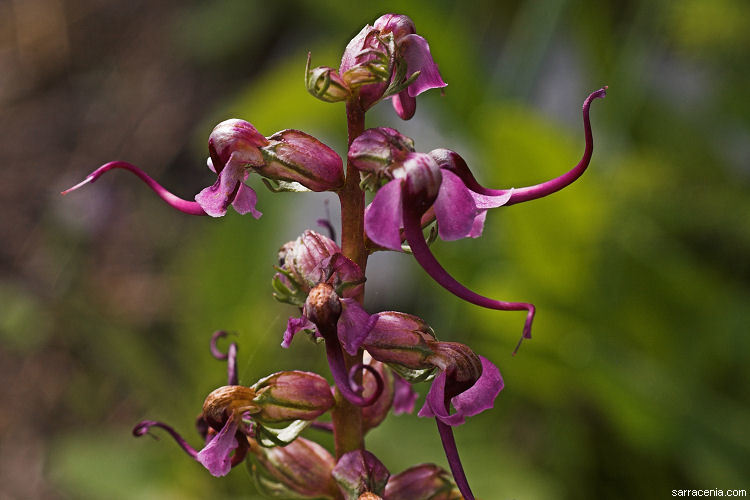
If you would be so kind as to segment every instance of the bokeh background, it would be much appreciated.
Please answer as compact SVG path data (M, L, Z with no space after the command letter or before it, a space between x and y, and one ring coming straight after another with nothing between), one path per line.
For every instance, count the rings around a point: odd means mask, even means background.
M750 4L742 0L624 1L562 0L351 2L341 0L291 1L3 0L0 4L0 270L0 498L257 498L248 473L242 467L216 480L167 439L131 438L131 426L144 417L168 421L198 446L193 424L206 394L225 381L225 366L208 356L208 337L217 328L238 334L240 381L249 384L274 370L298 368L326 372L321 350L299 338L289 351L278 348L286 318L295 311L271 299L270 281L278 247L329 213L337 218L337 200L323 195L272 195L253 179L263 217L192 218L172 211L133 177L118 171L63 199L58 193L106 161L122 159L141 166L173 191L189 198L214 179L205 167L206 139L214 124L229 117L245 117L267 136L283 128L302 128L345 154L344 105L320 103L305 92L302 75L308 49L315 65L337 66L345 44L364 25L389 10L410 15L429 42L448 88L420 96L416 118L401 123L386 102L368 114L368 126L394 126L415 139L419 151L445 147L461 152L482 182L491 187L523 186L561 174L578 161L583 147L580 107L585 95L607 83L610 95L591 107L596 147L591 168L574 186L546 199L491 212L482 239L433 245L444 266L468 286L494 298L534 301L539 311L533 337L511 358L524 313L497 313L461 303L430 281L408 255L378 254L372 259L367 308L410 311L430 321L440 338L466 342L499 365L507 385L494 407L457 430L457 439L471 483L481 499L667 498L678 488L750 488L750 98ZM434 423L411 416L392 417L368 436L367 444L394 473L424 460L445 464Z

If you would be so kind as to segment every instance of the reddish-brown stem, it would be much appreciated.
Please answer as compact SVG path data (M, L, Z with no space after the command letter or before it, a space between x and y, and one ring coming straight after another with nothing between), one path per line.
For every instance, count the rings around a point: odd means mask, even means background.
M360 180L359 172L351 163L347 161L346 180L344 186L339 192L342 225L341 229L342 249L343 254L352 260L365 272L368 254L365 244L364 219L365 198L364 193L359 186ZM350 451L365 448L362 429L362 410L348 401L336 390L336 404L332 412L332 420L334 435L335 450L337 458ZM346 107L349 144L364 131L365 121L365 114L356 98L349 101ZM355 357L343 352L347 370L363 361L361 351ZM356 299L361 303L364 298L364 286Z

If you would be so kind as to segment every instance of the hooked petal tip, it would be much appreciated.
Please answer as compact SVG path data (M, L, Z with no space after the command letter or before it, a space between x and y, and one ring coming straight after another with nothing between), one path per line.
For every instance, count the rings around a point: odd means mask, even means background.
M91 183L96 179L92 173L91 175L87 176L84 180L73 186L61 192L60 194L64 196L65 195L82 187L87 184Z

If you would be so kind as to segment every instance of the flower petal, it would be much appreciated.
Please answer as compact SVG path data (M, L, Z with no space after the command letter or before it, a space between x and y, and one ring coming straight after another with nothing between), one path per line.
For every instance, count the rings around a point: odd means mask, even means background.
M418 397L418 393L413 389L411 384L399 375L394 373L394 386L393 411L394 415L409 414L413 413L416 401Z
M400 229L403 224L402 219L402 180L394 179L381 188L365 211L365 226L366 232L370 239L377 244L389 249L401 251L401 243Z
M414 34L409 34L400 39L398 44L402 54L407 64L407 77L412 75L417 71L421 71L416 80L408 87L408 92L411 97L415 97L427 90L434 88L440 88L448 86L442 79L437 66L431 55L428 42L421 36Z
M225 476L231 469L231 452L239 446L239 444L235 436L237 429L237 425L234 420L234 415L232 415L218 434L198 453L196 458L213 476L218 477Z
M456 396L451 400L457 414L459 413L465 417L473 416L493 407L495 399L503 388L504 384L503 380L498 368L486 358L479 356L482 363L482 374L472 387Z
M257 195L253 189L241 182L233 202L232 203L233 208L240 214L243 215L249 212L256 220L261 217L262 213L256 210L255 206L257 202Z
M416 109L416 98L409 95L409 89L406 89L391 97L391 99L394 110L401 119L408 120L414 116Z
M200 204L204 211L213 217L219 217L225 215L228 206L233 202L239 191L238 184L242 184L247 175L246 168L246 164L236 160L235 156L233 153L223 170L221 170L215 183L211 186L204 189L195 196L195 200Z
M283 335L283 339L281 346L285 348L289 347L294 336L301 331L308 330L314 331L316 329L314 324L309 319L304 316L297 318L289 317L287 327Z
M442 169L443 176L438 195L434 205L435 212L438 225L438 233L441 239L448 241L456 240L467 237L471 234L475 219L479 213L471 192L464 184L459 177L450 171Z
M337 334L340 341L345 350L351 355L355 355L374 326L378 319L377 315L369 315L356 300L349 298L341 298L340 301L342 307L342 311L337 324Z
M435 378L426 398L425 403L417 416L422 417L434 417L449 426L455 426L463 424L466 418L477 414L485 410L493 407L495 399L504 386L503 380L497 367L484 357L479 356L482 363L482 373L478 380L467 390L455 396L450 400L456 412L451 415L445 407L445 399L446 373L442 372Z

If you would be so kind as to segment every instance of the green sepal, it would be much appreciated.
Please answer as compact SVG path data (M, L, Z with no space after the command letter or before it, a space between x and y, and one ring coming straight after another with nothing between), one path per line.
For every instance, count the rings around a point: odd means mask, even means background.
M298 182L294 182L284 181L262 177L262 180L264 184L270 191L275 193L286 192L311 192L311 190L307 188Z
M311 421L299 420L295 420L287 426L280 429L273 428L261 425L256 423L256 434L255 438L261 446L267 447L284 446L292 442L310 425Z
M436 371L436 367L426 369L418 370L411 369L394 363L387 363L391 369L404 379L413 384L428 381L433 379Z

